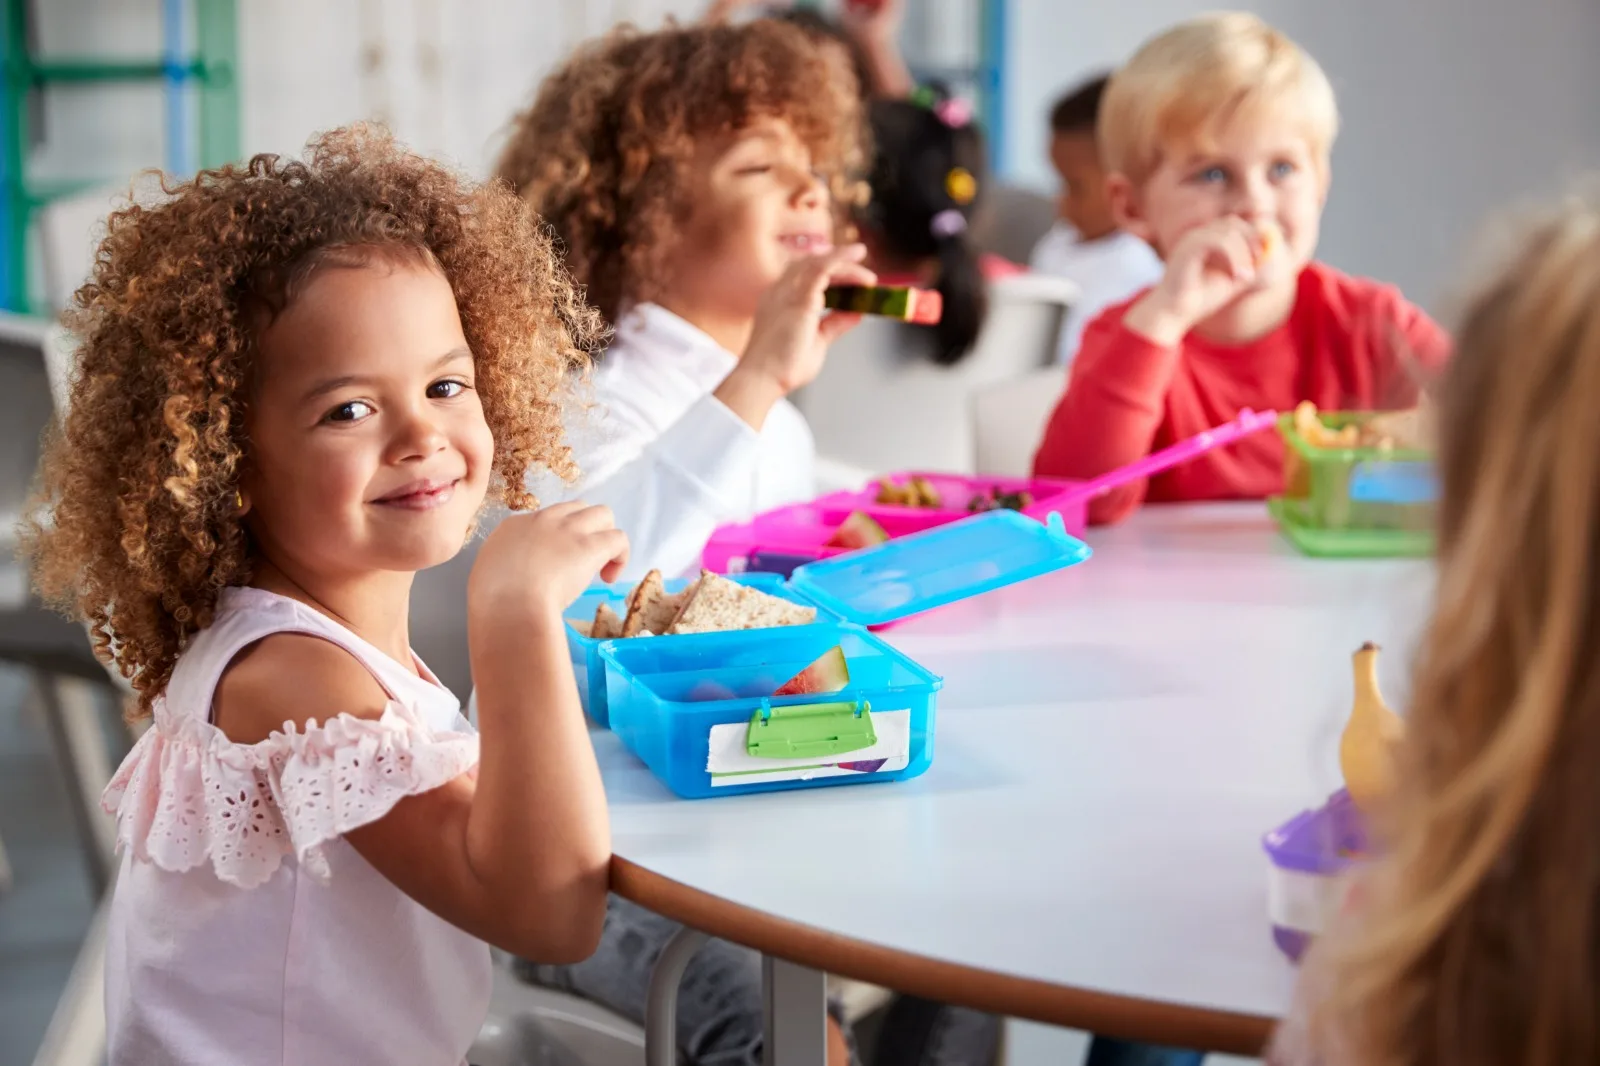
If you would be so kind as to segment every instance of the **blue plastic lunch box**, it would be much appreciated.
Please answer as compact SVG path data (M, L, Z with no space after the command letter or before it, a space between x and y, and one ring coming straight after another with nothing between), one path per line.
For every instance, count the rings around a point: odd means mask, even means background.
M600 648L606 642L584 636L571 626L570 621L591 619L601 603L609 603L620 618L626 614L626 599L632 588L602 585L592 587L567 610L567 643L578 685L580 701L585 711L596 724L609 728L609 718L605 668L600 656ZM782 576L769 573L726 575L729 580L796 602L815 606L787 587ZM665 591L671 595L680 592L691 583L689 578L664 581ZM835 623L841 620L819 607L817 621L821 624ZM688 638L683 636L659 637L637 639L674 642Z
M1086 544L1067 534L1056 515L1044 524L1014 512L998 510L802 566L786 581L774 573L738 575L737 581L818 609L818 621L805 626L597 641L568 630L574 665L590 716L611 729L676 795L695 798L916 777L932 763L935 699L943 681L867 629L1081 563L1092 554ZM770 693L834 646L843 647L851 680L843 691L775 698ZM594 588L568 614L585 618L606 596L620 602L626 594Z

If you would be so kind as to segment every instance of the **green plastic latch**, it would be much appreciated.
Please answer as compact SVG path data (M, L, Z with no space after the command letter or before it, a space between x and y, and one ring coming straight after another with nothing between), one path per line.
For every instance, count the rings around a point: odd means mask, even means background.
M763 699L761 708L751 716L747 734L747 753L753 757L777 759L805 758L840 754L872 747L878 743L868 701L844 702L775 707Z

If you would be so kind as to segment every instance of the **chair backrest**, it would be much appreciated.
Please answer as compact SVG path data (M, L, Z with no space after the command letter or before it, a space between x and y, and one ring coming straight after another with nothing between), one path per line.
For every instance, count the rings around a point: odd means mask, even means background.
M977 473L998 476L1026 477L1031 474L1033 457L1042 439L1044 428L1065 388L1067 371L1059 366L1036 370L1010 381L995 384L975 394L972 400Z
M973 239L980 249L1003 257L1017 263L1028 263L1034 247L1055 222L1056 204L1052 198L1030 189L1005 185L992 185L986 194L987 199L973 228Z
M834 344L822 374L794 398L810 423L819 455L879 474L901 469L921 469L955 473L973 472L975 462L971 399L975 391L1049 365L1053 361L1061 319L1077 292L1070 282L1055 278L1024 275L992 282L989 315L976 347L955 367L934 366L924 355L927 338L922 328L871 317Z
M0 312L0 555L8 555L15 523L19 520L29 494L38 459L42 435L49 423L51 392L44 350L48 323L40 319Z

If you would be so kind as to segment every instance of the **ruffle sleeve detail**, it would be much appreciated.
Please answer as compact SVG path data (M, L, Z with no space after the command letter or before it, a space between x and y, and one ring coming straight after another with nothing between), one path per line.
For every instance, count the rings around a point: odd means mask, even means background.
M247 889L261 885L289 854L315 879L326 882L330 872L323 845L386 815L401 798L433 790L478 765L479 737L471 732L434 733L404 705L392 701L377 720L338 716L319 726L314 718L301 730L291 724L257 745L237 745L209 723L160 715L126 758L103 795L102 806L117 819L117 849L132 848L135 857L171 872L185 872L207 862L221 881Z

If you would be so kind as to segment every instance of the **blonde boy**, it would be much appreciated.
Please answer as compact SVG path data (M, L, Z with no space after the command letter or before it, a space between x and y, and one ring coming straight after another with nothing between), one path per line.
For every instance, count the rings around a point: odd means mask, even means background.
M1148 41L1109 82L1098 125L1111 199L1120 226L1150 243L1166 262L1166 273L1156 286L1099 316L1086 330L1068 388L1047 429L1034 465L1040 475L1089 478L1233 417L1243 408L1287 410L1304 399L1330 409L1408 406L1416 401L1412 362L1425 367L1442 361L1448 344L1440 328L1390 286L1346 275L1312 259L1330 182L1330 155L1339 125L1335 96L1326 74L1302 48L1252 14L1223 12L1186 21ZM1163 501L1263 497L1282 490L1282 445L1275 435L1264 434L1098 500L1090 517L1115 522L1146 500Z

